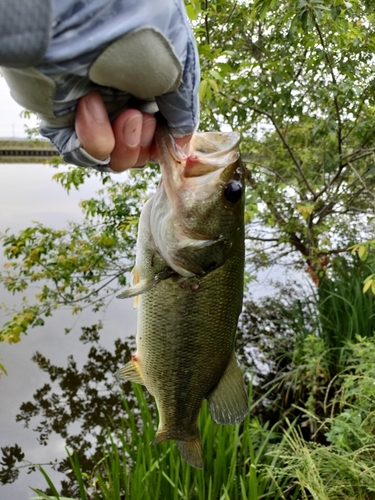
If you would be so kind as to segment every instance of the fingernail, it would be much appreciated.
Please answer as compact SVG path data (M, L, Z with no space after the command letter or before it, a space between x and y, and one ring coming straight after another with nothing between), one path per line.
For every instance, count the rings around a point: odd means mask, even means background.
M123 129L123 135L125 143L130 147L135 147L139 145L141 140L142 126L143 120L141 115L135 115L125 122Z
M98 123L104 123L108 120L108 116L105 108L103 104L100 99L96 96L92 96L88 95L85 99L85 103L88 111L91 117Z
M177 146L177 150L182 152L183 155L189 156L190 147L192 135L190 133L190 135L178 138L175 138L175 145Z
M141 140L141 146L143 147L147 147L151 144L154 137L156 125L156 121L154 118L150 118L143 123L143 126Z

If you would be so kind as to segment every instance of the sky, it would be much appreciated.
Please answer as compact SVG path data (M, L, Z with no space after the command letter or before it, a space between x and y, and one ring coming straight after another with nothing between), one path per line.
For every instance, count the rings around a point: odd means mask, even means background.
M37 120L34 116L31 120L20 116L23 108L16 103L10 95L10 91L6 83L4 78L0 75L0 138L13 138L26 137L27 135L25 131L25 124L29 127L35 127L37 123Z

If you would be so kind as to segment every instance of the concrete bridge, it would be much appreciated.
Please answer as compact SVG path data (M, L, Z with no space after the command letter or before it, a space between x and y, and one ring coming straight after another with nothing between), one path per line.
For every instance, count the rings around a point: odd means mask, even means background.
M0 163L40 163L55 157L62 159L57 151L48 141L40 140L24 140L0 139Z

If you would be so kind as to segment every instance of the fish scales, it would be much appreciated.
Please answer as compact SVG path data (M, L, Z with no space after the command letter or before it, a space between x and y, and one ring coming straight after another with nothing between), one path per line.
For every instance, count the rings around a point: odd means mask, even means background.
M214 420L222 425L241 422L248 411L247 397L242 375L234 355L236 327L242 304L244 261L244 216L243 169L237 149L239 135L217 133L194 135L190 156L184 159L178 157L166 127L159 124L156 137L159 159L162 171L162 180L155 195L148 200L142 211L138 233L136 266L133 271L133 288L123 293L122 297L136 296L138 311L137 350L131 361L117 372L118 377L144 384L156 401L160 422L153 444L169 439L176 440L183 458L196 468L204 467L197 420L204 398L208 400L209 409Z
M184 282L184 289L179 284L169 281L160 282L159 286L140 296L139 305L139 332L148 332L137 339L137 356L145 384L151 394L156 398L163 425L175 438L178 431L188 436L192 428L196 432L196 420L203 400L217 385L229 361L234 349L234 336L242 299L242 287L237 286L243 282L242 268L236 264L236 255L221 267L199 280L191 278ZM188 418L190 429L180 431L181 425ZM198 284L199 288L195 291L190 288ZM185 356L178 356L178 352L185 352ZM172 405L170 401L176 401L177 405ZM185 406L189 407L189 412L185 411ZM220 288L220 293L213 292ZM172 384L165 382L173 380Z

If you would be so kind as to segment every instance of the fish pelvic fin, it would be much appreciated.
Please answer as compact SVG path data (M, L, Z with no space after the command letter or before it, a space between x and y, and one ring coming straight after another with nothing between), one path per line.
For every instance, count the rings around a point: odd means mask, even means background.
M132 359L115 373L115 377L120 380L125 380L130 381L144 385L144 382L141 375L139 365L136 360Z
M199 469L203 469L204 465L202 447L201 439L199 435L197 438L191 440L185 441L177 441L177 447L179 448L182 458L189 464L193 467Z
M248 412L248 397L242 373L238 364L234 352L227 367L227 368L217 386L210 394L207 398L209 410L214 421L219 424L232 425L237 424L243 421Z
M147 279L136 282L131 288L127 289L115 297L121 299L135 297L148 291L154 287L158 284L163 280L167 279L173 275L174 271L167 267L166 269L159 273L154 276Z

